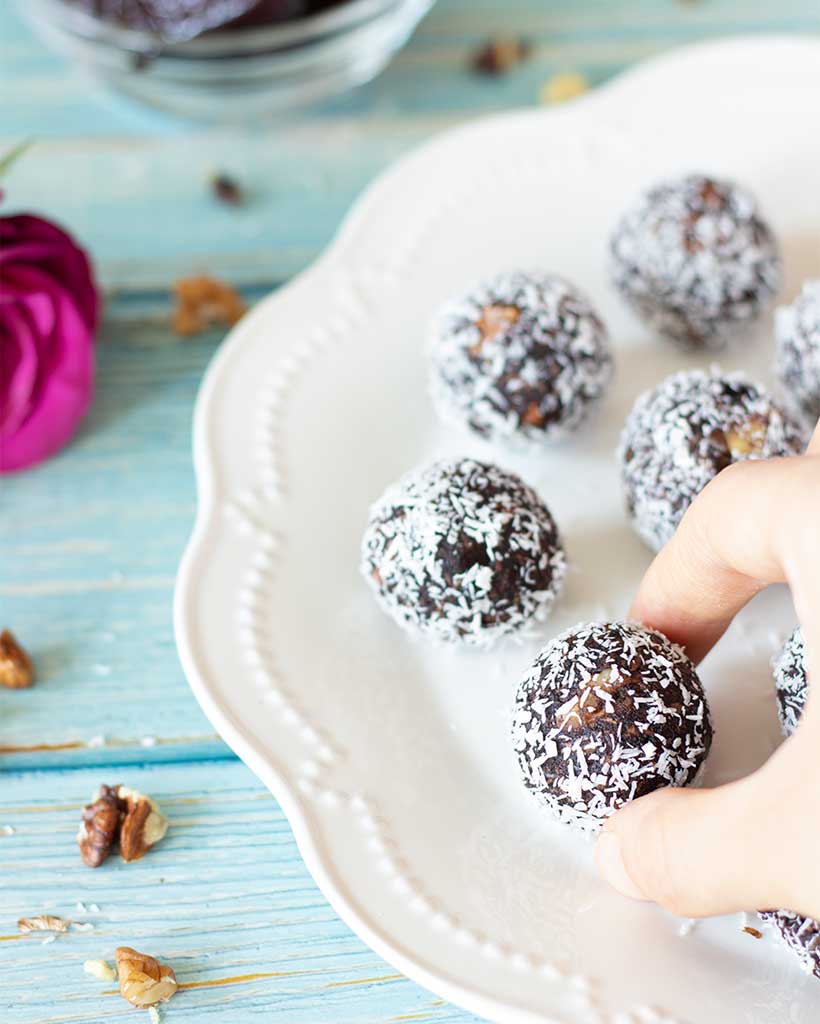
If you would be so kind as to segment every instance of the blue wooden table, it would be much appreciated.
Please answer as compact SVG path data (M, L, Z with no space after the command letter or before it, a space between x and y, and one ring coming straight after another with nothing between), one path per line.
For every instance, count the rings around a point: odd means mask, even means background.
M198 708L180 671L172 637L171 604L175 570L196 509L189 436L193 401L204 369L222 338L216 331L183 341L169 332L170 287L175 278L205 270L240 286L249 302L288 278L323 248L356 194L387 162L436 130L479 112L535 103L544 80L561 71L581 71L594 86L634 61L685 41L747 31L818 30L817 0L782 0L771 6L747 0L441 0L392 67L372 84L289 123L252 135L196 128L143 111L101 92L43 48L4 0L0 8L0 147L33 135L39 142L7 177L5 210L33 208L66 224L93 253L108 297L99 346L98 399L74 444L47 465L0 481L0 627L10 626L35 656L39 679L32 690L0 693L0 1020L30 1024L128 1019L134 1014L111 985L83 974L84 959L108 958L121 943L158 955L174 965L182 990L167 1007L167 1020L245 1024L256 1019L297 1024L476 1020L404 979L365 947L337 918L308 876L279 806L220 740ZM81 864L74 841L81 806L102 782L130 784L154 796L172 819L168 838L142 861L126 866L115 857L95 872ZM488 36L514 33L536 43L530 60L502 79L479 78L468 70L469 54ZM42 935L18 935L17 917L51 912L94 925L42 945ZM248 191L246 204L236 209L215 203L207 182L216 169L234 175Z

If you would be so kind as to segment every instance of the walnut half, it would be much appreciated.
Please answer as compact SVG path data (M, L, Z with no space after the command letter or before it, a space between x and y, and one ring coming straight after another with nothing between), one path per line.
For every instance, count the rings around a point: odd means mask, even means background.
M118 835L125 807L117 794L118 787L101 786L93 802L84 808L77 840L83 861L90 867L98 867L106 860Z
M168 828L168 822L155 801L136 790L123 786L117 787L119 799L125 803L126 811L122 821L119 840L121 856L127 863L141 858L147 851L164 837Z
M753 416L745 422L732 426L725 431L725 442L733 459L740 459L758 456L763 452L766 443L768 428L768 420L758 416Z
M141 858L149 849L163 838L168 828L168 822L156 803L149 797L132 788L120 785L112 787L102 786L89 805L85 807L77 839L82 858L87 865L98 868L105 860L117 841L123 861L130 862Z
M139 1008L148 1008L168 999L176 993L178 986L174 972L169 966L160 964L154 957L140 953L129 947L118 947L115 952L120 993L132 1005Z

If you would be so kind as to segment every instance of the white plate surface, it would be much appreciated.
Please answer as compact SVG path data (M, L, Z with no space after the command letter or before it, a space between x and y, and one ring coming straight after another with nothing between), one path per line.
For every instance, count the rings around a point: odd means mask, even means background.
M737 916L698 923L691 931L656 907L626 902L596 880L588 842L553 822L520 786L507 732L514 686L540 643L580 619L622 616L650 557L625 521L613 452L623 419L637 394L677 367L707 364L650 338L614 295L605 276L605 242L614 218L640 187L663 175L696 169L734 177L753 188L783 241L787 272L783 296L791 299L805 276L820 276L820 41L771 38L698 46L649 63L600 91L564 108L504 114L449 132L401 160L360 199L328 252L306 273L258 305L225 342L203 383L194 423L200 514L179 574L175 613L179 648L192 689L217 730L283 803L308 867L339 914L385 959L440 995L495 1021L570 1024L753 1024L817 1022L820 984L804 976L772 937L750 939ZM433 456L473 454L515 469L540 491L559 521L573 566L565 596L536 639L483 653L430 649L407 638L380 611L357 571L359 542L370 502L403 471ZM590 294L611 330L618 360L618 382L598 417L573 440L537 456L512 455L437 424L426 391L425 335L430 316L443 300L478 276L514 267L541 267L566 275ZM779 741L767 659L794 619L787 593L767 592L746 611L702 669L718 730L706 784L727 781L759 765ZM772 355L770 317L720 361L768 381Z

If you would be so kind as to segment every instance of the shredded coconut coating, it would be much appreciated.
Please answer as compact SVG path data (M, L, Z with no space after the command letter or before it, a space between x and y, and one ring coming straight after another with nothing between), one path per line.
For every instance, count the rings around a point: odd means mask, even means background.
M805 419L808 427L813 427L820 418L820 280L805 282L801 293L790 306L781 307L777 310L775 322L776 344L775 370L787 407L792 408Z
M731 183L692 173L679 179L664 181L645 191L619 222L610 239L611 279L622 295L652 329L688 348L722 348L737 327L756 318L780 289L781 263L778 245L770 227L760 217L755 199L745 190Z
M467 458L436 462L413 471L389 488L372 508L362 544L361 570L385 610L403 628L441 640L487 645L501 636L519 631L532 619L545 619L562 586L565 573L565 557L554 520L543 501L513 473Z
M721 373L718 367L708 372L693 370L676 373L639 397L625 423L618 452L627 510L644 542L657 551L670 539L694 498L719 472L734 462L798 454L803 450L802 429L778 409L764 389L737 373Z
M820 979L820 922L806 916L784 910L761 912L761 919L774 926L779 937L788 948L797 956L804 971Z
M777 696L778 714L784 735L788 737L795 731L808 698L808 685L805 647L801 628L798 626L785 643L780 653L773 661L773 669Z
M468 428L489 440L526 447L543 445L576 430L604 394L613 377L613 360L605 327L587 299L568 282L551 274L516 272L504 273L479 285L447 304L434 321L431 351L431 388L435 406L444 420Z
M630 801L665 786L684 786L694 781L711 746L713 732L707 702L695 668L683 650L659 633L631 623L584 623L564 632L543 649L518 688L513 717L512 737L524 784L563 822L588 830L597 830L606 818Z

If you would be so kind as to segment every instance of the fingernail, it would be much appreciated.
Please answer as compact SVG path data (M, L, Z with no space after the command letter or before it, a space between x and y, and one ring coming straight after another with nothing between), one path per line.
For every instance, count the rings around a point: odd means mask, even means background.
M646 897L641 892L632 880L627 872L622 858L619 838L612 832L605 831L601 834L596 843L595 854L596 865L600 876L611 886L622 895L635 900L646 901Z

